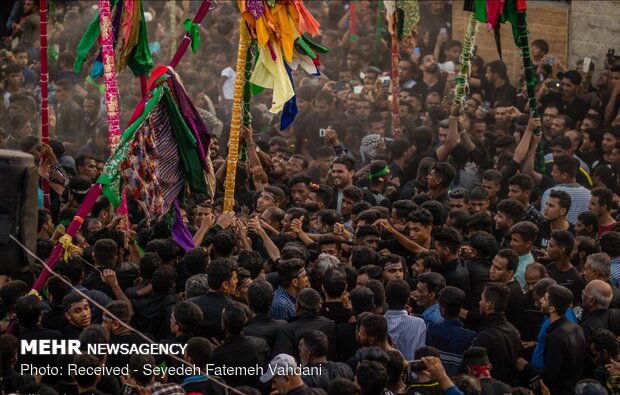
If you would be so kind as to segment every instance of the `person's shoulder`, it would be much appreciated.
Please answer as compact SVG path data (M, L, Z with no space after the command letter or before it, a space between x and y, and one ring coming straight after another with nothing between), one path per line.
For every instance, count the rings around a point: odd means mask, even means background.
M263 348L265 347L269 348L269 346L267 342L264 338L256 336L248 335L245 336L246 341L254 347L259 348Z

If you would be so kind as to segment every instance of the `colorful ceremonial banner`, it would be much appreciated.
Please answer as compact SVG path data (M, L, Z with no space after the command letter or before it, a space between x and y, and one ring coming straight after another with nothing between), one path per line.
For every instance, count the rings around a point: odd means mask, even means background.
M273 101L269 112L276 113L282 112L280 129L282 130L292 123L297 113L297 107L291 71L301 67L310 74L319 75L318 66L320 65L319 54L326 53L327 49L311 41L305 34L315 36L320 33L319 24L304 6L302 0L292 0L285 3L267 0L238 0L237 2L243 19L246 23L252 38L258 42L258 58L250 78L253 95L266 88L273 90Z
M114 44L116 52L116 70L121 71L128 66L135 76L146 75L154 67L149 47L143 9L141 0L110 0L110 6L113 10L113 16L111 20L112 29L114 33ZM84 34L76 50L76 59L74 65L74 71L79 72L89 52L95 45L101 33L98 13ZM96 63L93 68L91 75L95 76L103 74L103 60L100 54Z

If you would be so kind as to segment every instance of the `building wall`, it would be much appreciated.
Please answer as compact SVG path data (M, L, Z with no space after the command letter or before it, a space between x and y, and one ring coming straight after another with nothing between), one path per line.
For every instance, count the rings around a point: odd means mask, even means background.
M616 55L620 55L620 0L573 1L571 4L569 62L573 68L578 60L590 56L595 64L595 75L602 67L609 48L615 48Z

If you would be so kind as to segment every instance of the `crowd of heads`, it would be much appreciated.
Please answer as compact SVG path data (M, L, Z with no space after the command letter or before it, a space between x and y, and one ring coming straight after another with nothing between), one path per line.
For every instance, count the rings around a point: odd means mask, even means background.
M563 65L545 38L532 37L531 48L539 119L529 106L525 76L511 75L505 62L473 55L464 105L452 104L462 45L452 32L453 5L443 1L421 2L416 47L400 46L398 90L391 74L390 38L376 1L356 2L356 31L351 31L350 1L304 2L323 28L319 42L330 50L320 58L319 77L292 70L299 113L293 124L280 132L280 115L271 113L272 92L257 93L250 102L251 123L242 129L233 212L225 212L223 200L238 37L238 13L233 2L217 2L202 24L200 50L186 55L175 70L211 133L210 157L217 185L213 196L187 192L180 213L193 238L194 249L184 250L173 239L169 219L151 220L141 203L128 196L128 216L119 216L106 196L100 196L71 242L75 247L62 257L40 295L28 294L43 267L39 262L1 279L0 300L3 315L1 345L4 391L26 393L206 393L351 394L484 393L617 394L620 384L620 224L620 63L612 56L584 70L583 58L574 65ZM97 10L89 1L55 2L49 14L49 144L41 144L39 25L37 0L10 1L0 17L0 148L33 154L41 178L51 185L51 206L45 210L40 190L36 256L46 261L65 233L110 155L103 78L90 75L97 53L89 53L81 73L73 70L77 44ZM160 2L142 1L153 62L167 64L184 34L183 20L194 17L199 1ZM186 346L184 355L66 355L41 357L19 353L19 339L78 339L85 351L88 344L178 343ZM141 97L139 80L127 70L117 75L121 125L126 126ZM63 366L69 364L85 369L129 366L129 378L105 374L29 374L22 367ZM158 375L144 371L143 366L180 367L198 365L199 373ZM207 372L210 365L239 368L233 373ZM398 91L398 128L391 111ZM264 374L247 373L252 366L261 366ZM7 330L16 317L17 329Z

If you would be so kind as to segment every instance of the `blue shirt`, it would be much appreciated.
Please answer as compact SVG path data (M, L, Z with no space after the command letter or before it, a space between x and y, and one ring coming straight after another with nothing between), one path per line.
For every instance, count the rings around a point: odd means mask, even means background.
M426 322L427 327L433 324L438 324L442 323L444 319L441 315L438 302L425 309L422 315L422 319Z
M458 375L461 366L463 357L462 356L463 352L469 348L475 339L477 334L473 331L465 328L459 320L444 319L440 324L432 324L428 327L427 334L426 344L438 349L440 354L440 358L449 376Z
M612 284L616 287L620 287L620 256L612 259L611 258L610 264L611 268L610 279Z
M282 287L278 287L275 291L273 300L269 315L272 319L276 319L283 320L287 321L295 315L296 309L296 298L289 293Z
M544 369L544 353L546 342L547 336L548 338L547 330L551 324L549 317L545 316L537 338L537 344L534 350L531 361L531 365L535 367L540 370ZM565 317L570 321L578 325L578 321L572 309L568 307Z

